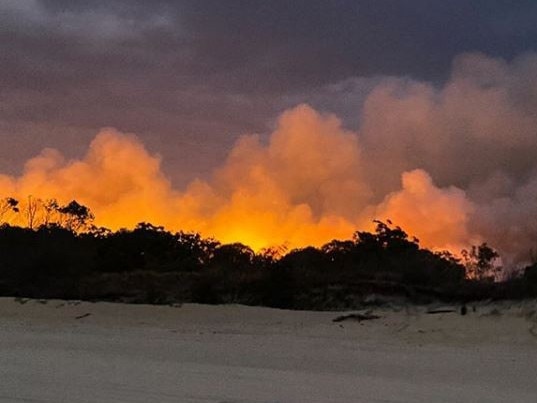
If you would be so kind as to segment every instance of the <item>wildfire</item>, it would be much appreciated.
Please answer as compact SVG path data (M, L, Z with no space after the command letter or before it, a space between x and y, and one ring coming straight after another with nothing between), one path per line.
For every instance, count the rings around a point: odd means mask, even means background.
M283 114L276 130L265 145L254 135L240 137L223 166L216 170L211 181L194 180L183 192L174 188L161 170L159 157L150 154L135 136L108 129L101 131L92 142L86 155L80 160L67 161L58 151L48 149L26 163L23 174L18 177L0 176L0 194L21 200L23 210L29 194L36 200L55 200L62 205L74 200L90 208L95 215L95 224L115 230L123 227L130 228L143 221L163 226L170 230L196 231L224 242L241 242L255 249L284 245L290 248L321 245L333 239L348 239L358 229L371 229L373 218L391 219L419 238L425 246L443 249L468 245L470 238L465 225L472 208L463 191L455 188L442 189L435 186L428 174L421 170L403 173L402 188L385 196L380 202L374 203L374 184L364 174L364 164L357 134L343 129L337 118L320 114L307 106L300 106ZM14 214L8 219L22 225L28 224L27 216ZM37 221L45 219L46 210L35 213Z

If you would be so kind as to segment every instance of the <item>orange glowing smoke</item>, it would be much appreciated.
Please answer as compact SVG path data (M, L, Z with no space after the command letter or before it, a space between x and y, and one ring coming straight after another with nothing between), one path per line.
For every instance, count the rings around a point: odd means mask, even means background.
M390 220L421 240L423 246L457 252L463 247L486 240L512 261L527 261L531 250L535 251L537 235L537 113L537 54L531 53L508 61L477 54L462 55L454 59L452 77L441 87L402 78L385 78L369 92L360 111L359 133L345 130L335 116L320 114L308 106L299 106L284 113L266 142L254 134L240 137L223 165L215 171L209 180L194 180L184 189L174 189L161 169L159 157L149 154L137 138L111 129L101 131L92 142L86 155L80 160L66 161L58 151L46 150L26 163L23 173L17 177L0 175L0 197L14 197L24 202L29 195L43 199L56 198L62 205L73 199L90 207L96 216L96 224L112 228L131 227L143 220L173 230L197 231L225 242L242 242L255 248L285 245L289 248L321 244L336 238L350 238L355 230L372 230L372 219Z
M309 107L302 105L284 113L279 120L278 126L266 145L255 135L242 136L237 142L224 165L215 171L210 181L193 180L183 191L174 189L160 168L159 156L150 155L136 137L109 129L102 130L92 142L86 155L80 160L66 161L58 151L47 149L26 163L23 174L17 178L0 174L0 195L11 196L23 200L29 195L43 199L56 199L63 204L73 199L91 208L96 217L96 224L113 229L132 227L143 220L172 230L196 231L224 242L241 242L258 250L264 247L283 245L291 248L322 244L333 239L348 239L357 229L372 229L372 220L389 218L420 239L425 246L456 249L469 243L471 237L466 228L467 218L473 207L462 190L454 188L440 189L434 185L429 175L421 170L402 173L402 189L386 195L382 201L374 202L372 189L376 186L364 176L364 163L357 135L342 128L339 120L333 116L321 115Z

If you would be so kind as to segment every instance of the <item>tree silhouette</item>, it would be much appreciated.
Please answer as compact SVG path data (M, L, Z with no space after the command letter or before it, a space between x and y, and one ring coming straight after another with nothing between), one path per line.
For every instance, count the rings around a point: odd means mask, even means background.
M0 200L0 224L6 223L10 221L9 219L12 214L16 214L20 212L19 205L19 201L11 197L7 197Z
M80 204L74 200L64 206L56 207L57 205L52 204L63 217L63 226L69 230L74 232L78 232L81 230L87 229L89 225L93 220L94 216L91 212L88 207Z
M320 247L306 247L289 251L285 249L268 249L257 253L242 243L224 244L196 233L167 231L164 227L142 222L133 229L110 230L92 225L94 217L89 208L74 200L62 206L56 201L28 197L28 205L9 197L0 200L0 218L4 223L0 227L0 294L42 297L106 299L121 300L128 297L140 302L163 303L167 301L221 303L232 302L265 305L284 308L317 309L351 308L353 302L371 293L384 293L410 296L431 293L448 298L459 298L478 290L481 296L492 296L499 290L506 295L535 295L537 291L537 264L528 268L517 286L506 291L490 279L497 269L498 253L485 243L464 252L462 262L448 252L436 252L420 247L419 241L391 222L375 221L375 232L357 231L352 240L333 240ZM17 214L29 225L17 227L4 222ZM465 277L466 269L472 281Z
M476 280L486 280L493 281L501 268L495 265L500 255L486 243L483 243L477 246L472 246L470 250L463 250L462 253L463 258L467 271L469 277Z

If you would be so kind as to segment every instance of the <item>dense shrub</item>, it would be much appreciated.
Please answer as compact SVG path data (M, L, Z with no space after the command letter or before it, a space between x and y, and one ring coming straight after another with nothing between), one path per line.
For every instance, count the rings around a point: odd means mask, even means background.
M118 300L134 302L165 303L189 301L207 303L240 303L293 308L322 308L349 307L369 293L400 294L407 297L427 295L443 298L468 298L472 293L480 297L495 295L508 296L519 292L537 294L537 266L530 266L518 282L501 288L489 282L468 281L465 277L465 267L449 253L436 253L420 247L418 240L410 237L400 228L388 223L378 222L375 232L357 232L352 240L330 242L320 248L308 247L283 253L276 249L256 253L249 247L240 243L222 244L194 233L173 232L142 222L132 230L110 231L89 226L82 232L75 231L74 218L68 227L53 223L33 229L0 225L0 293L7 295ZM478 258L473 264L481 264Z

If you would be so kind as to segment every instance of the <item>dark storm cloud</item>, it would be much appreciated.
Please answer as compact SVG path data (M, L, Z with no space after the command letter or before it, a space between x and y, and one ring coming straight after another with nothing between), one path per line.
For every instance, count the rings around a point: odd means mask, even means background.
M162 1L2 0L0 4L0 135L4 144L15 144L0 151L0 170L5 171L46 145L62 148L85 144L98 127L111 126L140 134L151 148L162 153L172 176L181 179L181 172L206 171L223 156L238 134L250 131L265 131L276 113L293 103L306 101L349 117L379 76L394 75L441 82L447 78L453 56L466 51L478 51L508 59L521 52L535 49L537 44L537 3L533 0L517 1L422 0L328 1L302 0L240 1ZM349 99L357 104L350 107Z
M416 0L409 2L394 0L360 1L217 1L137 1L9 0L2 5L2 49L10 67L3 75L10 74L12 84L38 77L48 82L63 79L91 79L122 76L126 79L137 74L168 84L181 84L188 79L191 84L220 84L211 90L253 91L288 91L298 87L325 84L353 76L376 75L411 75L419 78L438 79L447 75L453 57L461 52L478 50L493 56L510 57L537 45L537 4L532 0L513 3L506 1L447 1Z
M537 30L535 26L537 6L534 1L517 2L516 7L509 1L447 1L415 0L407 3L397 0L363 1L276 1L267 2L245 1L207 1L185 2L180 9L187 35L192 39L192 49L210 72L229 71L242 72L243 76L237 82L249 84L256 88L263 88L263 81L270 88L277 87L319 84L358 75L409 75L422 78L437 79L445 76L455 55L465 51L481 51L493 56L510 57L537 44ZM266 73L260 81L258 72Z

